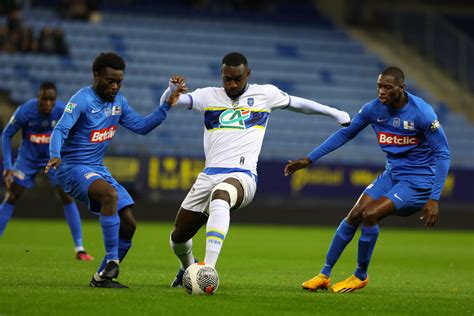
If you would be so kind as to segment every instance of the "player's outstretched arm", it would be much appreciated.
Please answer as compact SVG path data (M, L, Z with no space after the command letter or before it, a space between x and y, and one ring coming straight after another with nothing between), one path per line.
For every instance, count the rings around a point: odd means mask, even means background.
M45 168L45 173L48 173L50 169L50 168L57 169L57 168L61 163L61 159L57 157L52 157L48 162L48 163Z
M284 169L284 176L288 176L301 169L303 169L309 166L312 162L309 158L305 157L305 158L297 160L289 160Z
M422 216L419 218L425 222L425 227L429 228L433 228L437 222L438 220L439 214L438 201L433 199L429 199L427 203L424 206L422 210Z
M288 109L297 112L308 114L325 115L334 118L340 125L345 126L349 126L351 121L350 115L348 113L326 105L324 105L314 101L294 96L290 96L290 103Z

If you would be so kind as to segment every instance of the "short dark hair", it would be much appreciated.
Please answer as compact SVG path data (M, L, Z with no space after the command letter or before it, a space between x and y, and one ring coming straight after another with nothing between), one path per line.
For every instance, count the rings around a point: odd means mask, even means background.
M248 65L246 57L242 54L238 52L233 52L224 56L222 60L222 65L233 66L238 66L242 64L246 66Z
M44 81L46 82L42 82L40 86L39 91L51 89L57 91L57 89L54 83L50 81Z
M389 66L382 71L381 75L393 76L398 84L403 84L404 82L405 77L403 72L400 68L393 66Z
M105 52L107 53L102 53L97 56L94 61L92 67L93 72L95 73L99 73L104 69L108 67L117 70L125 70L125 62L122 57L117 54L113 52Z

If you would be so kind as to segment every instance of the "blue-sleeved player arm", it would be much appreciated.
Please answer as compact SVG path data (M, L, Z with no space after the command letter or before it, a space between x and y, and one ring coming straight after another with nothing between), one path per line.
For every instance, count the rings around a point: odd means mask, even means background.
M363 111L362 111L354 117L351 123L348 127L343 128L334 133L329 137L320 145L308 154L307 157L313 162L333 151L340 147L352 139L362 130L369 124L367 120Z
M165 102L148 115L143 117L133 110L128 104L124 97L124 102L122 105L122 114L119 123L123 126L132 131L139 134L145 135L161 124L167 117L167 113L171 106L166 102Z
M449 171L450 163L450 154L446 135L442 127L434 116L434 120L427 124L427 126L424 131L424 133L433 153L436 158L435 176L434 183L432 191L430 198L434 200L439 200L443 188Z
M84 103L80 97L76 98L73 97L67 104L63 113L60 119L54 128L51 135L49 150L50 150L50 158L61 158L60 153L62 145L67 137L71 128L72 128L79 118L85 106Z
M4 170L12 169L11 150L11 140L13 136L17 133L20 128L22 128L23 121L21 107L19 107L15 112L11 118L9 122L5 128L2 133L2 150L3 162Z

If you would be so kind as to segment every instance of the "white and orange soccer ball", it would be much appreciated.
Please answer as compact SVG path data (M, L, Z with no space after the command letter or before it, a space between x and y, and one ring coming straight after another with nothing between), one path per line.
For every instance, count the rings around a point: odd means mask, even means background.
M219 277L217 271L212 267L208 265L203 262L199 262L191 265L185 270L183 277L183 286L187 293L195 295L206 294L211 294L215 293L218 288L219 284Z

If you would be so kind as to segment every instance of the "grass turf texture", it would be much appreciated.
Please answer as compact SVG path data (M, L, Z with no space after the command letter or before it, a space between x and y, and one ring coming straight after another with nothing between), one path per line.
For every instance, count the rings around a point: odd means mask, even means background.
M474 270L474 233L430 230L399 230L382 228L369 271L370 281L365 289L350 294L334 294L327 291L308 292L301 289L301 283L319 272L335 228L232 225L217 266L220 276L220 288L214 296L190 296L182 289L171 289L169 285L177 270L178 263L167 244L172 223L139 223L132 249L121 267L120 281L132 288L123 290L89 288L88 283L100 262L103 251L99 222L83 222L83 232L86 248L96 259L92 262L81 262L74 260L72 242L65 221L12 220L0 242L0 315L74 315L78 314L115 315L210 315L214 314L257 315L310 315L399 314L472 315L474 311ZM333 270L332 280L336 282L352 274L355 266L358 234ZM204 234L202 230L194 240L194 254L202 260L204 254Z

